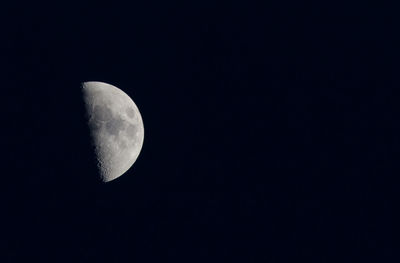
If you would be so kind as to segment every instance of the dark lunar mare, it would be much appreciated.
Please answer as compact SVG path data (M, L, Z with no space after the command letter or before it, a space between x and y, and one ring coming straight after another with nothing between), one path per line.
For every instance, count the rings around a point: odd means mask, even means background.
M118 136L120 132L124 130L125 129L127 125L126 121L119 117L112 117L111 119L106 122L106 131L110 134L116 136Z

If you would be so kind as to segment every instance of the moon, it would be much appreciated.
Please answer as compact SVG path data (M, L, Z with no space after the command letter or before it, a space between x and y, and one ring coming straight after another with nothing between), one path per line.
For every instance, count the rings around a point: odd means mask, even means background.
M134 164L138 157L142 148L144 137L144 129L142 117L136 105L133 101L125 92L114 86L103 82L92 81L82 83L82 88L90 134L94 148L101 181L106 182L112 181L123 174Z

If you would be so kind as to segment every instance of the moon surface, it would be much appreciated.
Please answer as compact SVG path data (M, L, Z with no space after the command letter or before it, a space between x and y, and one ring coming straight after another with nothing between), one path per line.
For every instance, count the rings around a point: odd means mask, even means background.
M116 87L106 83L95 81L81 83L90 132L95 150L96 158L100 176L103 182L108 182L117 178L126 172L134 163L138 157L142 147L144 138L144 128L141 115L136 105L130 97L124 92Z

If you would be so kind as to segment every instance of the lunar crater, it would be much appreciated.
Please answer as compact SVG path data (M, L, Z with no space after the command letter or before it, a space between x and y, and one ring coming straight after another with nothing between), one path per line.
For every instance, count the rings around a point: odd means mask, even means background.
M129 117L133 119L135 116L135 110L132 108L130 107L126 109L126 112L128 116Z

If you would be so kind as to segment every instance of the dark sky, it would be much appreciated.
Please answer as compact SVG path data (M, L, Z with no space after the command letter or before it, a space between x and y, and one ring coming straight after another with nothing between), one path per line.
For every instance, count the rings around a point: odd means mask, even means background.
M399 174L400 128L398 42L398 21L390 6L347 5L343 6L283 3L253 6L233 1L222 4L188 1L184 4L172 1L117 4L44 5L17 3L4 9L2 61L2 136L3 162L1 192L4 246L6 262L393 262L394 246L395 177ZM145 127L145 138L142 151L136 163L125 175L107 184L97 182L80 93L80 82L91 80L107 82L124 90L135 102L141 111Z

